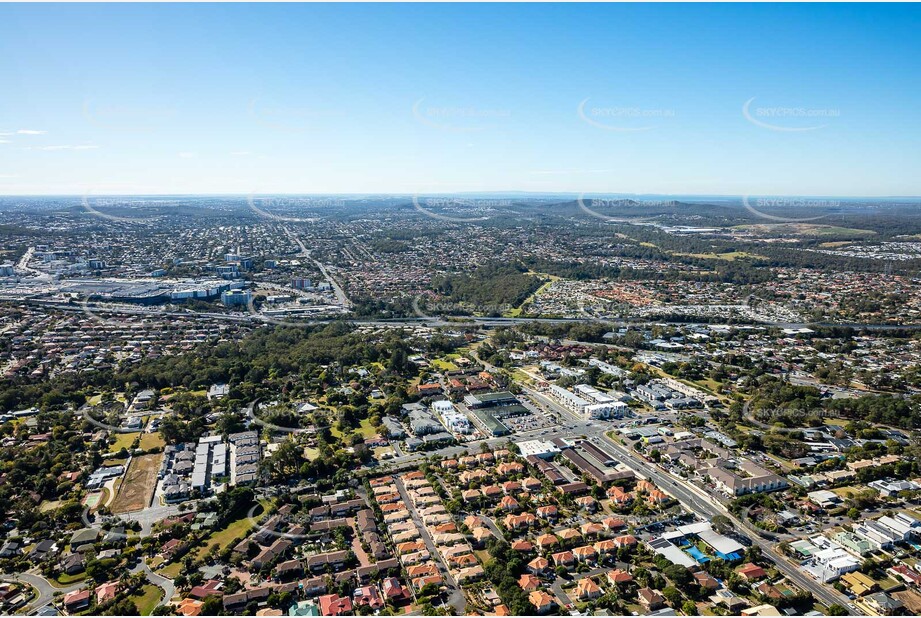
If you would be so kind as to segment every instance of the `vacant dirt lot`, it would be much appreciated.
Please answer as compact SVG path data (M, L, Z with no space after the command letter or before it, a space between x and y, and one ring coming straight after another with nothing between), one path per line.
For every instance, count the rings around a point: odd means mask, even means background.
M118 493L111 507L112 513L121 513L139 510L147 506L156 487L157 475L163 454L137 456L132 459L123 481L120 486Z
M918 615L921 610L921 594L912 590L908 590L908 591L894 592L892 596L902 601L908 611L908 615Z

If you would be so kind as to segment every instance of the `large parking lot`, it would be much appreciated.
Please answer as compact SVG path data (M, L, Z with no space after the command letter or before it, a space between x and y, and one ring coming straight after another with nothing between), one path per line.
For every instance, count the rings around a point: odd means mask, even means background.
M524 407L530 411L530 414L516 417L509 417L501 420L505 425L514 432L524 432L553 427L557 425L550 415L524 395L520 395L519 399Z

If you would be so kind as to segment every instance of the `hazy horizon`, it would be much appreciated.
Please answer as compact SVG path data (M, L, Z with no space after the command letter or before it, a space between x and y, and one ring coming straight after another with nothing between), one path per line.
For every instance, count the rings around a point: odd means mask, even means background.
M219 197L244 199L283 196L308 196L363 198L403 198L441 196L519 196L534 199L545 198L585 198L610 196L638 198L647 197L663 197L693 199L736 199L741 200L747 197L767 197L769 194L710 194L656 193L652 192L636 193L609 191L575 192L571 191L547 192L507 190L481 190L479 191L433 192L273 192L247 193L155 193L58 193L33 194L23 193L0 193L0 198L71 198L78 199L96 197L185 197L196 198ZM829 194L770 194L770 197L809 198L830 198L846 200L921 200L921 195L851 195Z

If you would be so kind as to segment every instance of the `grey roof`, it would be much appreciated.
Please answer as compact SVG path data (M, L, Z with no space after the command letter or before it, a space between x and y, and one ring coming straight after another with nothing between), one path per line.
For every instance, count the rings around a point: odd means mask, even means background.
M78 545L82 545L88 543L94 543L97 539L99 535L99 530L90 528L77 531L71 536L71 545L77 546Z

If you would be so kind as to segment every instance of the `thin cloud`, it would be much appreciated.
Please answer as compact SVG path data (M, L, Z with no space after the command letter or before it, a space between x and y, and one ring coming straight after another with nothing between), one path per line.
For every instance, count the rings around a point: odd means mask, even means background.
M43 130L21 129L15 133L22 135L42 135L47 134L47 131Z
M191 152L179 152L178 155L179 158L188 159L196 157L195 153Z
M230 152L231 157L232 156L250 156L252 153L249 151L242 150L240 151L234 151Z
M535 175L555 175L578 174L590 174L609 173L613 170L605 169L597 169L583 170L575 169L573 170L541 170L531 171L528 173Z
M99 149L99 145L87 144L80 145L55 145L36 147L27 147L26 150L53 151L78 151Z

